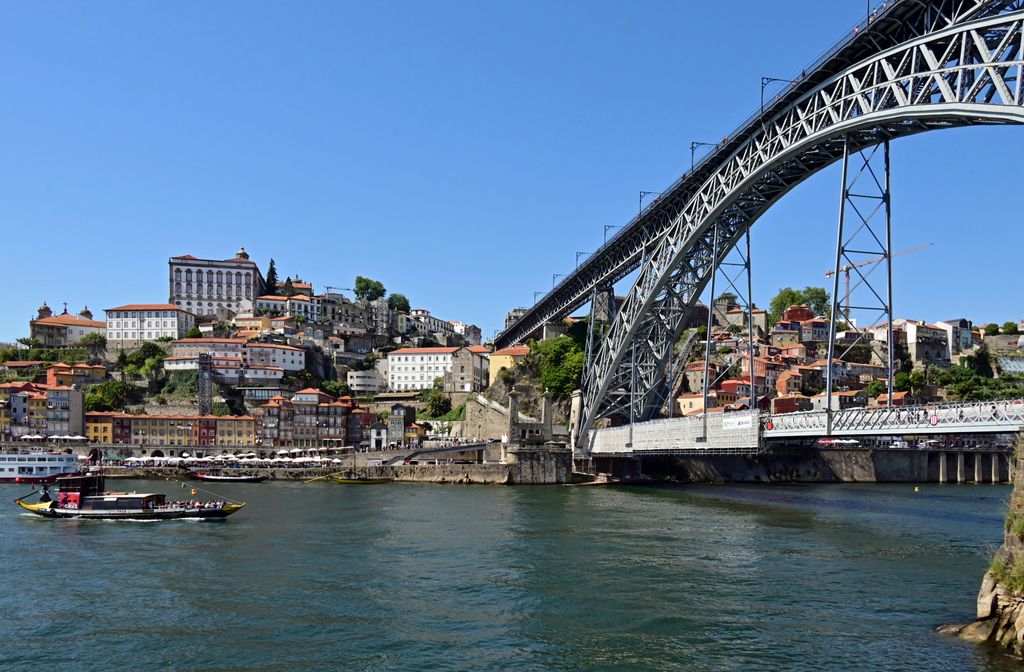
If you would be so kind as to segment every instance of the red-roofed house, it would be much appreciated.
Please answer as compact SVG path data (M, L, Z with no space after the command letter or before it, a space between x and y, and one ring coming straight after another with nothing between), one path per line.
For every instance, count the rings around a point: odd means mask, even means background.
M91 334L105 335L106 326L104 322L93 320L91 311L86 306L77 316L68 313L65 308L64 313L54 316L49 307L45 303L39 308L37 318L30 321L30 337L47 346L64 346L78 343L85 336Z

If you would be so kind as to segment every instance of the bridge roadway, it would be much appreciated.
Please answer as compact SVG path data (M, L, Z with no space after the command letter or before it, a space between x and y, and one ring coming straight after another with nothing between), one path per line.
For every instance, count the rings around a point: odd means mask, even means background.
M746 411L656 420L617 427L591 430L589 451L578 453L577 457L605 456L628 457L671 454L756 454L766 451L766 440L794 438L859 437L899 435L978 434L1017 433L1024 427L1024 399L993 402L936 404L887 408L855 408L831 412L831 420L827 411L813 411L784 414L763 414L756 411Z

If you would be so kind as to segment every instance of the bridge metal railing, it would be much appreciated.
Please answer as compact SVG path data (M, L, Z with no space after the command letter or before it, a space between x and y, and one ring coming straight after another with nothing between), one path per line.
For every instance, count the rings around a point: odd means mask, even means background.
M732 413L723 413L648 421L620 427L592 430L590 438L590 453L596 455L629 455L683 453L749 454L759 452L759 420L757 411L743 411Z
M900 407L868 407L833 411L830 418L827 411L810 411L781 414L766 414L761 417L761 431L764 438L795 436L860 435L898 433L1015 432L1024 426L1024 400L1016 399L987 402L966 402Z

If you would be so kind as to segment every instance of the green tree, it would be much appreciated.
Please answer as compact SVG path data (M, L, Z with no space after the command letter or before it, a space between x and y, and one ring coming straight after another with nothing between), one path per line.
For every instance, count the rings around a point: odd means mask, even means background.
M43 346L42 342L37 339L29 337L24 337L16 339L18 343L30 349L40 348Z
M727 328L728 333L735 335L739 335L743 330L741 326L737 324L730 324Z
M427 394L425 400L427 412L431 418L436 418L444 415L451 411L452 407L451 399L440 390L432 389Z
M276 295L278 291L277 284L278 278L275 261L271 257L265 279L266 286L265 291L265 295Z
M910 374L900 371L894 375L894 388L896 391L907 392L911 391L911 385Z
M167 378L162 390L163 394L188 397L195 397L198 393L198 370L188 370L186 371L172 371L168 373Z
M381 282L361 276L356 276L353 291L357 299L373 301L383 297L386 293L386 289Z
M871 380L867 385L865 389L868 396L872 398L878 397L886 392L886 384L879 380Z
M201 338L202 334L200 330L197 326L194 326L188 330L185 335L185 338Z
M909 383L912 394L916 395L920 394L925 382L925 376L921 370L914 370L909 375Z
M1013 321L1006 321L1002 327L1001 333L1007 335L1018 335L1018 324Z
M293 282L289 275L286 279L280 292L282 296L289 297L293 296L298 293L294 288Z
M737 294L730 292L724 292L719 295L714 303L725 302L727 306L731 307L737 305Z
M584 362L584 353L575 340L564 335L556 338L542 341L532 345L529 357L535 360L539 365L541 384L557 399L564 399L569 397L574 389L579 388Z
M141 392L135 385L121 381L105 381L105 382L89 386L85 391L85 402L86 410L95 411L105 411L122 409L128 404L141 402Z
M126 360L127 364L133 365L138 368L140 368L145 365L147 360L154 358L160 359L161 364L166 355L165 351L157 344L151 341L147 341L142 343L140 347L127 355Z
M998 335L999 333L999 327L997 323L992 323L984 326L984 334L989 336Z
M398 312L409 313L411 309L409 300L405 295L398 293L392 293L388 298L388 304L391 309Z
M324 380L320 385L319 389L324 392L334 397L351 396L352 392L348 384L342 381L334 380Z
M781 289L770 302L768 312L770 325L776 324L781 318L784 311L791 305L807 304L815 316L828 316L830 312L830 301L828 292L824 288L808 286L802 290L798 290L788 287Z
M79 345L87 349L92 359L98 359L106 351L107 340L104 335L96 333L92 333L84 336L79 340Z

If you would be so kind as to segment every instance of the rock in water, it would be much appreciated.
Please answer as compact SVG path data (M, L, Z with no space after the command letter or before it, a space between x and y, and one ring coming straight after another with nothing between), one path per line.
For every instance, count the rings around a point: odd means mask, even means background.
M959 632L959 636L963 639L974 642L979 643L987 641L992 635L998 625L998 619L993 618L982 620L978 620L962 628Z
M989 571L984 576L977 600L977 619L982 620L991 617L994 613L997 602L997 595L996 590L997 584L995 579Z

